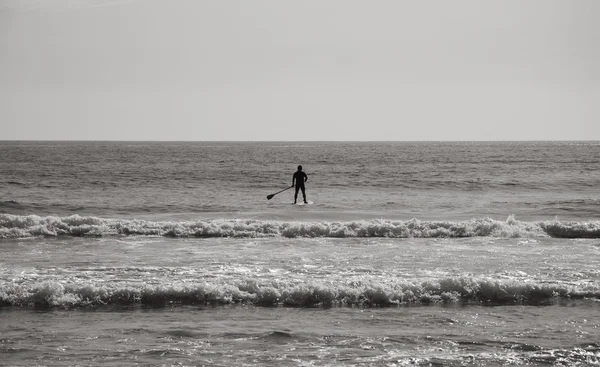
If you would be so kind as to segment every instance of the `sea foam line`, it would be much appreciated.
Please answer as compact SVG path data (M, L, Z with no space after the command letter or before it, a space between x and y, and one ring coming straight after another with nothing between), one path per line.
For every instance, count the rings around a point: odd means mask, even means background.
M135 283L128 284L105 282L99 284L75 283L66 283L51 281L29 284L19 284L8 281L0 284L0 306L11 307L67 307L140 304L145 305L192 304L200 305L209 304L213 305L238 303L265 306L311 307L318 306L359 306L424 305L442 303L542 304L562 299L600 299L600 289L596 287L580 287L558 283L554 284L470 277L458 277L426 281L421 283L402 280L382 282L372 281L328 282L299 282L290 280L262 283L252 279L230 282L168 282L152 286Z
M405 221L380 219L339 222L295 222L243 219L220 219L189 221L159 221L112 219L74 215L65 217L49 216L0 214L0 238L50 237L61 236L148 236L208 238L213 237L253 238L266 237L323 237L340 238L363 237L414 238L451 237L548 237L571 238L600 238L600 221L576 222L547 221L533 222L518 221L511 215L505 222L488 218L479 218L463 221L423 221L415 219Z

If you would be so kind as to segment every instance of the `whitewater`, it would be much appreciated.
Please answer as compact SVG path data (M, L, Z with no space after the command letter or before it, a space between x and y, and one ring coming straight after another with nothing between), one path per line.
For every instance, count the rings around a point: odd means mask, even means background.
M200 238L217 237L255 238L260 237L385 237L396 238L419 237L464 237L483 236L506 237L548 237L571 238L600 238L600 221L580 222L571 221L567 222L553 221L521 222L510 216L505 222L486 218L458 222L444 221L422 221L415 219L406 221L378 220L369 220L342 222L291 222L239 219L226 219L191 221L161 221L105 219L75 215L64 217L19 216L0 213L0 238L22 238L40 236L133 236L196 237Z
M600 153L599 142L378 142L255 142L152 143L145 142L0 142L0 351L7 366L120 365L299 366L500 365L600 365L600 177L596 174ZM294 206L292 189L267 200L266 196L289 186L297 164L302 164L308 176L307 195L314 205Z

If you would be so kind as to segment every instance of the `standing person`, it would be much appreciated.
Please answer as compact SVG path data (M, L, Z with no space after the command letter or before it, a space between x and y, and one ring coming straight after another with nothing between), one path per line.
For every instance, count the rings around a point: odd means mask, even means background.
M302 167L303 166L299 165L296 172L293 175L292 187L295 183L295 186L294 205L297 201L298 191L301 190L305 204L309 204L308 203L306 199L305 188L305 182L307 181L307 177L306 173L302 171Z

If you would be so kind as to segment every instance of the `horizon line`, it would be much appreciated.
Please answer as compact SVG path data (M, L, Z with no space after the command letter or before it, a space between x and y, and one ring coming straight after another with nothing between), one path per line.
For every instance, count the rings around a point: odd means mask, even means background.
M90 139L4 139L0 139L0 142L137 142L141 143L145 142L168 143L220 143L224 142L233 143L259 143L263 142L282 143L300 143L304 142L319 143L317 142L329 143L336 142L343 143L364 142L362 143L393 142L600 142L600 139L525 139L521 140L517 139L513 140L428 140L149 140L103 139L94 140Z

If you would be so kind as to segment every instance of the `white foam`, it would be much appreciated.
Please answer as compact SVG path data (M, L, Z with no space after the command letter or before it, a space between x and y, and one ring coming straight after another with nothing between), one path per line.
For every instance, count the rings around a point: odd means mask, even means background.
M580 222L562 222L558 221L534 222L521 222L510 216L505 222L488 218L477 218L465 221L423 221L416 219L406 221L381 219L340 222L304 222L239 219L211 219L192 221L161 221L106 219L74 215L65 217L28 215L24 216L5 214L0 214L0 238L17 238L43 236L115 236L120 235L137 236L192 237L231 237L242 238L265 237L388 237L392 238L473 237L477 236L513 238L517 237L532 238L539 237L600 238L600 221Z
M483 277L455 277L420 282L399 280L377 281L320 282L299 283L290 279L264 283L254 280L228 282L162 282L152 286L136 283L129 284L105 282L101 286L86 283L65 285L55 281L48 281L26 285L10 283L0 284L0 306L65 307L138 304L164 305L173 303L190 304L230 304L239 303L270 306L274 305L298 307L329 305L349 306L354 305L370 306L383 305L453 303L457 302L507 304L537 304L562 299L600 299L600 289L587 286L583 288L563 283L539 283L530 281L502 280Z

